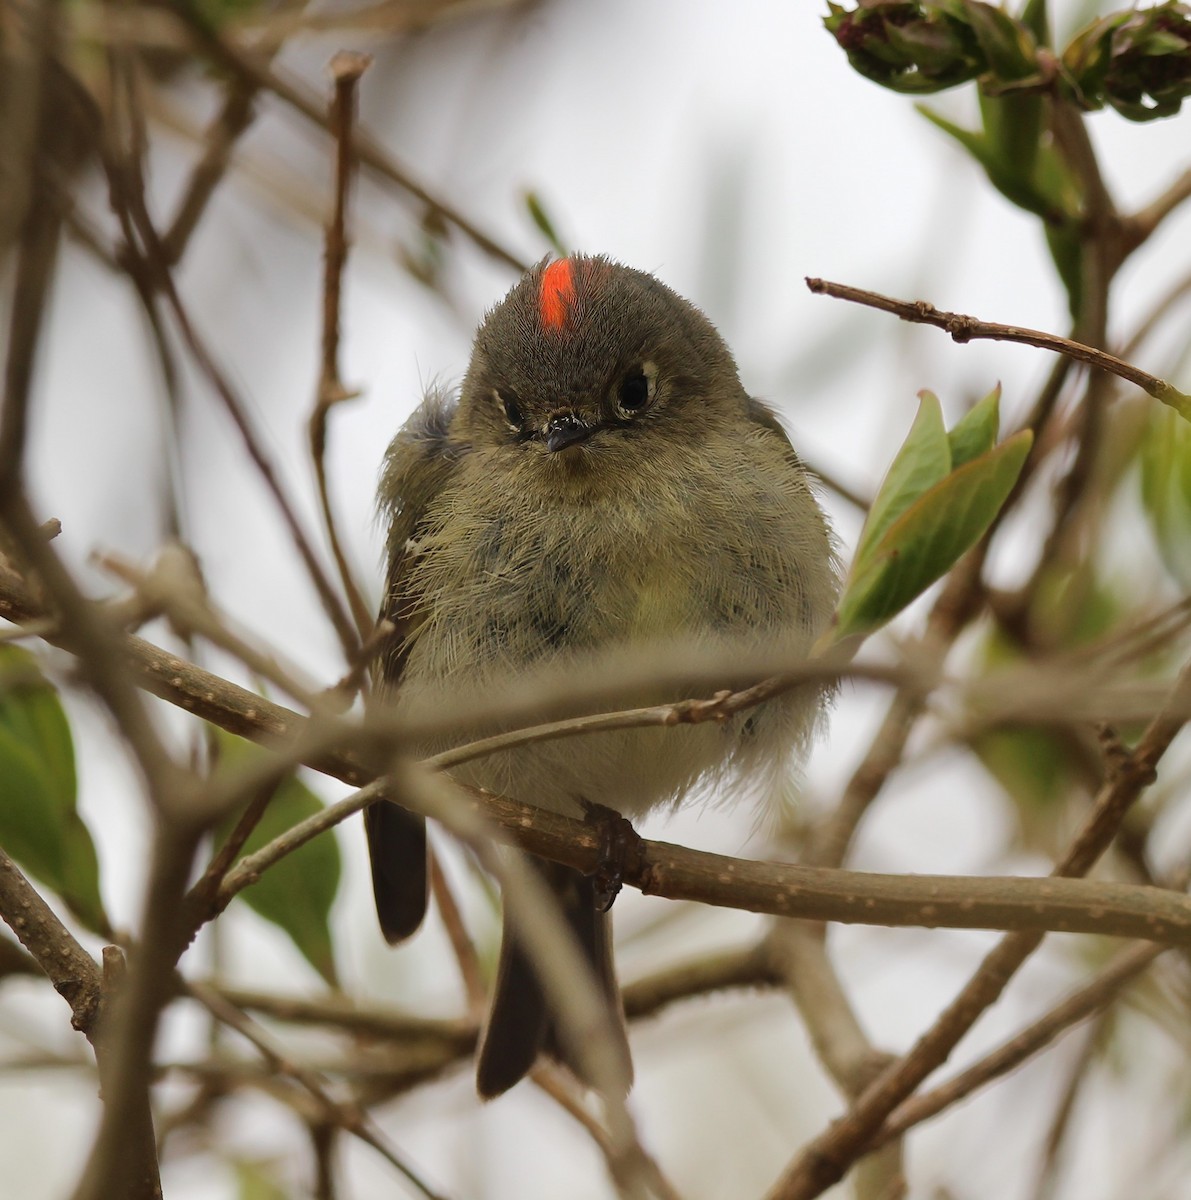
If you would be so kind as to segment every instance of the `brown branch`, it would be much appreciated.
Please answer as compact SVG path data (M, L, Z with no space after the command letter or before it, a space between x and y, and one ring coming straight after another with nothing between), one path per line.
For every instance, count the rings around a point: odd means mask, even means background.
M548 1096L584 1130L604 1158L609 1172L615 1180L618 1169L615 1146L607 1131L584 1104L581 1087L569 1073L548 1061L540 1061L530 1074L531 1081ZM680 1195L669 1180L663 1175L654 1157L642 1151L642 1181L648 1188L647 1196L655 1197L659 1200L681 1200ZM625 1197L643 1194L620 1189L620 1194Z
M811 291L875 308L910 322L927 324L943 329L957 342L964 343L973 340L993 340L1014 342L1053 351L1090 366L1107 371L1139 387L1151 396L1172 407L1191 420L1191 397L1169 383L1095 347L1057 335L1021 327L985 322L967 315L939 310L926 301L901 301L872 292L808 276L806 283Z
M255 432L241 400L194 327L177 289L162 241L146 207L143 185L137 172L118 160L110 150L104 157L115 210L120 217L127 242L123 253L130 263L139 258L155 290L160 291L193 358L227 411L253 464L271 496L350 662L358 649L359 639L353 623L345 612L312 547L293 504L282 485L277 472Z
M770 1192L770 1200L809 1200L837 1181L866 1148L887 1117L934 1069L941 1065L979 1016L998 998L1013 975L1042 941L1043 932L1019 930L1003 937L957 997L904 1057L883 1072L843 1117L802 1148ZM1154 777L1156 764L1184 722L1161 714L1150 723L1128 761L1104 782L1091 814L1047 882L1053 884L1086 873L1110 843L1126 813ZM1191 689L1191 668L1185 668L1171 694L1171 702L1181 707ZM1113 885L1097 882L1090 885L1093 890Z
M107 985L102 971L65 927L4 851L0 848L0 914L72 1009L72 1026L84 1034L93 1046L105 1093L118 1071L118 1044L100 1018L105 1013ZM121 1194L132 1200L160 1198L161 1190L152 1116L146 1091L139 1102L125 1110L124 1146L127 1186Z
M250 33L254 40L276 45L296 35L309 34L353 34L366 33L391 37L423 31L454 21L462 21L504 10L528 7L527 0L404 0L397 6L390 0L371 0L351 7L322 11L312 6L296 10L247 11L227 20L227 25L241 35Z
M841 866L862 819L901 760L912 731L925 706L925 693L902 687L893 698L863 760L850 777L838 804L815 828L803 859L811 865ZM979 607L984 556L999 517L981 543L954 568L929 616L919 647L927 653L941 657Z
M204 152L195 166L172 222L162 237L163 255L171 267L179 262L213 195L226 174L235 143L248 128L254 117L255 88L233 84L220 111L209 128Z
M626 1017L632 1020L650 1017L673 1003L713 992L741 989L749 990L770 989L780 984L780 980L765 943L754 947L704 956L688 963L681 963L629 982L621 988Z
M913 1127L934 1116L981 1088L1014 1070L1080 1022L1102 1011L1117 998L1124 987L1149 967L1167 948L1150 944L1141 944L1125 949L1090 982L1070 995L1040 1018L966 1069L930 1091L908 1100L896 1108L870 1144L875 1147L903 1134Z
M1149 204L1130 217L1124 218L1124 228L1130 249L1136 248L1152 235L1162 222L1191 197L1191 167L1182 173L1169 187Z
M1089 1030L1074 1062L1069 1066L1059 1098L1049 1122L1038 1172L1033 1191L1033 1200L1053 1200L1054 1188L1059 1172L1061 1151L1073 1124L1072 1119L1089 1072L1098 1060L1105 1015L1100 1012Z
M101 1200L139 1194L132 1190L144 1167L127 1152L128 1130L142 1112L148 1114L153 1077L152 1054L161 1012L172 997L175 966L190 938L190 921L181 900L202 829L159 817L143 907L144 914L139 940L123 978L105 1014L104 1037L113 1060L103 1079L103 1108L99 1128L80 1182L73 1193L74 1200Z
M30 390L54 265L61 217L58 191L45 189L42 160L48 138L47 123L53 120L48 94L52 70L56 7L45 3L33 8L39 25L31 52L40 56L36 76L41 81L30 100L40 134L28 167L31 206L23 224L8 337L3 411L0 415L0 518L12 548L32 567L37 581L50 598L53 612L43 610L40 615L59 617L71 650L78 655L89 684L106 705L134 753L156 801L163 802L178 781L170 760L151 723L142 699L129 684L126 670L115 647L115 636L96 608L86 600L54 552L34 516L23 488L23 464Z
M784 916L855 923L1092 932L1181 942L1191 925L1191 899L1165 889L1104 883L882 875L752 862L646 841L641 863L628 864L625 881L650 893ZM121 644L142 684L154 693L237 734L275 747L295 740L312 724L305 718L127 634ZM504 798L475 792L472 805L509 832L524 849L583 870L593 869L599 861L599 838L590 825ZM219 892L221 904L293 848L384 796L383 785L375 783L298 825L232 869ZM302 763L357 786L371 776L361 757L327 750L322 739L313 739ZM674 714L737 709L758 689L748 689L710 701L694 701L644 711L653 724L676 724ZM40 612L14 575L0 567L0 614L14 620L36 618ZM617 713L517 732L525 742L544 732L581 732L589 721L631 726L634 714ZM329 723L327 740L374 745L376 729ZM247 773L237 787L250 787L261 779ZM196 798L188 811L211 816ZM450 754L451 760L474 756L463 748ZM441 768L445 754L430 761Z
M854 1101L894 1058L892 1054L878 1050L869 1039L828 954L824 926L802 922L776 921L766 940L769 957L781 974L798 1010L817 1057L845 1097ZM864 1160L858 1169L854 1188L857 1200L904 1195L905 1181L903 1150L900 1141L891 1141Z
M313 1071L300 1065L275 1044L269 1034L217 991L200 983L188 984L189 993L220 1021L235 1030L261 1053L274 1071L294 1080L317 1101L324 1111L324 1118L349 1132L374 1149L428 1200L443 1200L442 1194L430 1186L405 1160L388 1141L363 1111L353 1104L336 1101L323 1079Z
M235 47L211 28L188 13L180 13L164 0L157 0L162 7L184 20L190 33L202 49L223 69L250 86L270 92L319 127L330 132L329 121L317 96L296 80L279 71L261 64ZM357 130L352 137L353 152L359 161L424 205L433 215L454 226L487 255L521 273L528 269L527 265L452 206L423 187L372 137L363 130Z
M73 1027L94 1042L103 995L103 980L100 969L24 876L10 857L0 847L0 915L54 986L71 1007Z
M332 407L358 394L347 389L341 379L339 359L342 276L348 253L347 213L352 171L352 134L357 84L371 61L367 56L344 51L336 55L330 64L334 83L330 120L336 145L336 175L333 213L326 230L321 369L314 406L307 428L324 524L342 584L361 640L367 638L375 623L346 558L331 505L325 462L329 414Z
M273 1019L291 1023L322 1026L402 1045L433 1044L441 1046L452 1058L468 1053L474 1047L476 1031L470 1020L432 1019L412 1016L387 1008L368 1008L334 994L317 998L295 997L218 985L218 991L239 1008L261 1012ZM663 969L624 984L622 991L626 1016L632 1020L650 1018L672 1004L718 991L770 989L781 984L765 945L710 955Z
M429 881L432 895L459 970L469 1013L477 1017L485 1010L487 992L479 956L469 935L460 909L435 849L428 848Z

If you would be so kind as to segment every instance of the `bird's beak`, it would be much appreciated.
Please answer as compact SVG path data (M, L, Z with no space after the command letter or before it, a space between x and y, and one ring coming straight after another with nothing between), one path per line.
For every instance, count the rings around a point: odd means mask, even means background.
M595 431L595 426L586 424L574 412L564 412L553 415L545 426L542 436L548 451L556 452L583 441L590 437Z

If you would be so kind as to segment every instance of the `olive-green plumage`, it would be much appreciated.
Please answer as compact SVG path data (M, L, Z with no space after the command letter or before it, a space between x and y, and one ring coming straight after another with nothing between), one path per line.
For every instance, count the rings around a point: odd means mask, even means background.
M387 585L382 612L399 626L381 674L399 710L423 715L472 705L531 679L556 692L567 679L609 680L608 709L689 695L674 675L685 655L700 678L708 663L804 654L834 608L838 582L830 534L798 459L773 414L743 390L730 351L705 316L653 277L599 258L573 257L529 272L481 324L460 397L430 396L396 437L387 455L379 499L389 528ZM461 779L537 806L579 816L589 802L632 816L681 799L706 778L736 778L756 792L779 788L797 764L822 707L822 692L807 687L722 724L627 730L532 745L471 762L453 772ZM480 1093L496 1095L526 1072L540 1048L559 1052L532 971L507 928L496 998L480 1054ZM394 809L370 815L370 843L381 923L394 941L415 929L425 904L424 834L417 819ZM605 914L592 914L590 884L553 866L546 873L568 900L572 921L610 997L615 995ZM652 661L667 667L668 687L646 684ZM461 730L460 741L493 728ZM615 679L635 680L618 693Z

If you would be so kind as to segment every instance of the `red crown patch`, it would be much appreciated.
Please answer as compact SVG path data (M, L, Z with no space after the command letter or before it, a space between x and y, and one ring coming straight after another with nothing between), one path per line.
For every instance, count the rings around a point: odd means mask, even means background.
M539 316L543 328L558 331L563 329L575 300L575 271L573 262L569 258L551 262L542 273L539 291Z

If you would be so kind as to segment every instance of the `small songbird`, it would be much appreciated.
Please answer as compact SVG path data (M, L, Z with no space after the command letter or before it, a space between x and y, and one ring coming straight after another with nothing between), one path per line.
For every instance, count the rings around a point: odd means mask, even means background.
M478 332L460 396L431 393L396 436L387 453L378 500L387 528L387 579L381 612L397 629L379 665L380 691L402 713L425 718L506 693L519 680L592 678L608 661L639 665L657 650L671 664L677 651L698 661L803 656L827 624L837 598L838 574L831 533L797 455L772 411L744 391L730 350L705 316L654 277L605 259L577 255L537 265L487 314ZM580 819L595 804L632 818L716 784L776 788L793 773L819 720L826 691L808 684L722 723L617 730L508 749L451 770L457 780ZM583 1073L558 1037L533 965L506 917L496 982L478 1055L477 1086L482 1097L496 1096L516 1083L544 1051ZM427 905L426 837L423 819L388 803L366 810L375 899L383 933L393 943L415 931ZM611 955L611 923L593 880L563 865L538 862L625 1035ZM681 699L690 691L644 686L640 671L624 670L635 682L602 709ZM457 743L494 730L460 729Z

